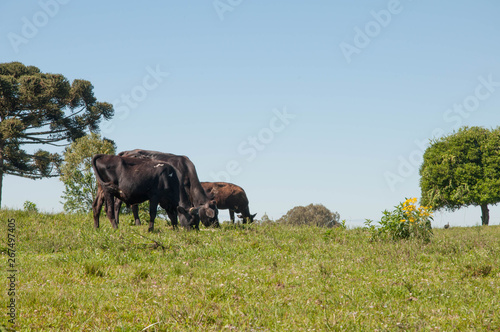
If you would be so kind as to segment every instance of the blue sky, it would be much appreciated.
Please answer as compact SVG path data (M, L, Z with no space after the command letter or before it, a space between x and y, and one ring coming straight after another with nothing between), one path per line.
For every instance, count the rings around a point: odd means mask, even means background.
M92 81L97 99L115 104L116 117L102 127L102 135L116 141L118 151L141 148L188 155L195 164L200 178L206 181L227 180L243 187L249 196L251 212L278 218L296 205L320 203L339 214L352 225L359 225L365 218L379 220L382 210L390 209L406 197L420 197L418 167L425 146L431 138L450 133L461 125L495 127L500 125L499 3L494 0L441 2L401 0L379 1L253 1L239 0L118 2L114 1L41 0L37 1L4 1L0 6L0 62L20 61L27 65L35 65L45 72L61 73L71 80L79 78ZM33 181L7 176L4 181L2 206L20 207L29 199L46 211L60 211L63 186L57 179ZM454 213L437 212L434 225L476 225L480 219L480 208L468 208ZM500 224L500 208L491 208L491 224Z

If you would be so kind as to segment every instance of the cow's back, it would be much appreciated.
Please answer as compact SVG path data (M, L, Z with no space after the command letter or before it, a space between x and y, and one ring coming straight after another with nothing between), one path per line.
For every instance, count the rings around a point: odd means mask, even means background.
M134 150L120 152L118 155L127 157L152 159L161 160L167 162L179 171L181 183L188 189L188 193L192 204L196 206L204 204L211 200L211 197L208 197L199 180L195 166L187 156L177 155L149 150L136 149Z

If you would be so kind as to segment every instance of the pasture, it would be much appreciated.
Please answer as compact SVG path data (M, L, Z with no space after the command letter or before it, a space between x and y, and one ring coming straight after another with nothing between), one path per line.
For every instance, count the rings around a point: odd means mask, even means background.
M435 229L433 239L427 244L416 241L379 242L371 240L369 231L362 229L295 227L274 224L230 225L225 223L221 229L194 231L174 231L159 219L154 233L147 233L147 226L131 226L131 216L123 216L118 230L112 229L106 218L101 218L101 229L94 230L91 215L42 214L3 209L0 213L2 237L0 248L3 270L0 291L3 299L7 298L7 220L16 219L16 326L9 325L6 305L7 299L3 301L0 325L20 331L333 331L434 331L500 330L500 226Z

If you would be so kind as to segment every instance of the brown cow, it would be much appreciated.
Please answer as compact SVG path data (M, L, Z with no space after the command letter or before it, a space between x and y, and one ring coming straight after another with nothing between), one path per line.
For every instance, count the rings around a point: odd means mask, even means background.
M217 204L217 209L229 209L231 221L234 223L235 219L234 216L234 212L241 213L238 217L243 219L243 223L247 222L252 223L256 214L251 215L249 211L249 202L245 192L242 188L232 183L220 182L201 182L201 185L208 194L213 196Z

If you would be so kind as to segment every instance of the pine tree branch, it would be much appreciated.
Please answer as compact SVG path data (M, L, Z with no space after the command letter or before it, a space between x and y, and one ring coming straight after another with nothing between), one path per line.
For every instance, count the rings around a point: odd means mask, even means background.
M67 139L67 135L66 137L50 138L43 138L27 137L26 136L22 137L26 140L21 140L16 143L21 145L26 144L47 144L55 146L65 146L68 144L64 144L58 145L53 142L58 142L62 140Z
M20 145L41 144L45 144L56 147L65 147L69 145L71 143L66 143L56 144L52 142L55 142L60 141L64 139L55 139L57 140L47 141L43 140L33 141L23 141L19 142Z
M22 177L31 179L35 180L39 179L56 177L59 175L57 174L50 174L46 175L36 174L31 173L28 171L21 171L17 169L13 169L7 166L4 170L4 175L10 175Z
M63 121L70 118L71 117L75 116L82 112L86 110L87 108L85 105L83 108L78 111L70 114L60 119L63 120ZM50 124L54 121L53 120L41 124L41 126L49 125Z
M54 131L36 132L26 133L22 136L28 136L37 135L35 136L42 135L55 134L67 132L68 131L65 127L65 129L53 130ZM28 128L25 130L29 130L34 128ZM37 126L36 128L38 128Z

